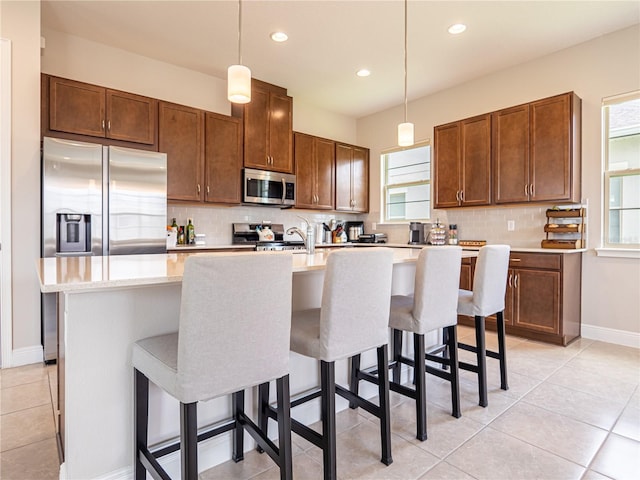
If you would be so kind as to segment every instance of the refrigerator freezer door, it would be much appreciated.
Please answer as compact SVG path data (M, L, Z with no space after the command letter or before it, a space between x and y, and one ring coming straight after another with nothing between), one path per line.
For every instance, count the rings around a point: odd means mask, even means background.
M150 253L166 253L166 239L167 177L166 154L112 146L104 147L108 154L108 249L103 255L116 255Z
M43 141L42 178L42 257L53 257L57 254L88 255L102 255L102 145L57 139L45 137ZM88 235L90 247L83 251L74 252L65 248L58 233L64 226L64 218L81 217L87 220Z

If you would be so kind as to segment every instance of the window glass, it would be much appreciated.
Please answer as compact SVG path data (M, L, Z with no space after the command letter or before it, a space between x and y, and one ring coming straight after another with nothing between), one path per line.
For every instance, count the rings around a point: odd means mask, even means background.
M604 138L604 151L605 211L605 235L604 242L605 246L640 247L640 91L631 94L603 100Z
M383 200L384 204L383 208L384 216L383 221L403 221L428 219L430 215L430 186L431 168L430 147L427 143L410 148L386 153L382 155Z

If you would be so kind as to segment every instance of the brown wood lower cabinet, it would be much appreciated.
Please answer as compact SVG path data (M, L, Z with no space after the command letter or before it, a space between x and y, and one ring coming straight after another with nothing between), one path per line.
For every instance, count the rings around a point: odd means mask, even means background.
M581 271L581 253L526 253L512 252L507 283L504 314L507 333L541 341L565 346L580 335ZM465 268L464 261L461 273L461 289L472 283L472 275L475 259ZM473 327L473 319L469 317L459 316L459 323ZM487 329L495 329L495 316L487 318Z

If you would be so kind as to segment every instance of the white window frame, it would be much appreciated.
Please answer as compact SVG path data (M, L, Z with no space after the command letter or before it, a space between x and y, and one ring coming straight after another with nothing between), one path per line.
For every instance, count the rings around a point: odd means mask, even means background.
M626 94L605 98L602 100L602 166L603 172L602 227L601 244L604 247L598 249L598 255L606 256L608 255L619 256L610 251L629 252L635 258L640 252L640 244L616 243L609 242L610 193L609 188L611 178L633 175L640 175L640 168L631 168L623 170L609 170L609 117L607 107L616 104L636 99L640 99L640 91L635 91Z
M410 147L398 147L381 151L381 207L380 224L406 224L413 221L422 221L429 220L432 208L431 201L429 197L429 210L426 217L419 218L415 218L396 220L387 218L387 191L389 187L397 188L418 186L423 185L432 185L432 156L431 152L432 148L430 141L428 140L415 143ZM388 174L386 156L393 153L406 150L414 149L424 147L430 147L429 169L430 167L429 179L423 181L403 183L388 185Z

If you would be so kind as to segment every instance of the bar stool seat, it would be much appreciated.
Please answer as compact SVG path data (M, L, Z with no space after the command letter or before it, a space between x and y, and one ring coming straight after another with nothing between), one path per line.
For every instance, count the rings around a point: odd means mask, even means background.
M289 380L289 347L291 302L292 254L260 254L226 256L202 254L190 257L185 261L178 332L141 339L132 346L135 387L134 407L136 444L135 455L135 479L145 479L147 471L155 478L169 478L157 459L180 449L182 480L196 480L198 476L197 442L233 430L233 460L243 460L243 430L247 431L279 466L281 479L292 479L292 467ZM152 452L148 446L149 380L180 401L180 442ZM266 429L261 429L249 418L244 408L244 389L274 380L277 385L278 409L278 447L267 436ZM232 393L232 418L198 432L197 402L211 399ZM265 288L263 280L256 272L267 271L270 275L269 288ZM251 291L251 302L237 294L242 291Z
M459 342L458 347L476 354L476 365L465 362L459 362L459 368L477 373L479 393L479 406L487 407L488 403L486 368L486 356L497 359L500 365L501 389L508 390L504 315L506 287L509 264L510 247L506 245L488 245L480 248L476 263L472 291L460 289L458 299L457 314L474 317L475 324L476 346ZM498 352L486 350L485 339L485 317L496 314L497 322Z
M290 349L294 352L320 361L320 388L291 400L291 406L296 407L320 396L322 433L318 433L295 419L291 420L293 432L301 436L323 450L323 470L325 479L337 479L335 405L335 393L363 408L380 419L382 462L387 465L392 464L389 402L388 361L388 320L390 300L393 253L389 248L372 247L364 249L346 249L332 252L327 257L321 304L321 308L293 312L292 316ZM335 383L335 362L374 348L377 349L378 364L387 375L383 375L378 388L379 406L354 394L350 390ZM267 417L277 418L277 414L268 403L269 394L267 386L260 387L260 411L263 416L261 424L264 428Z

